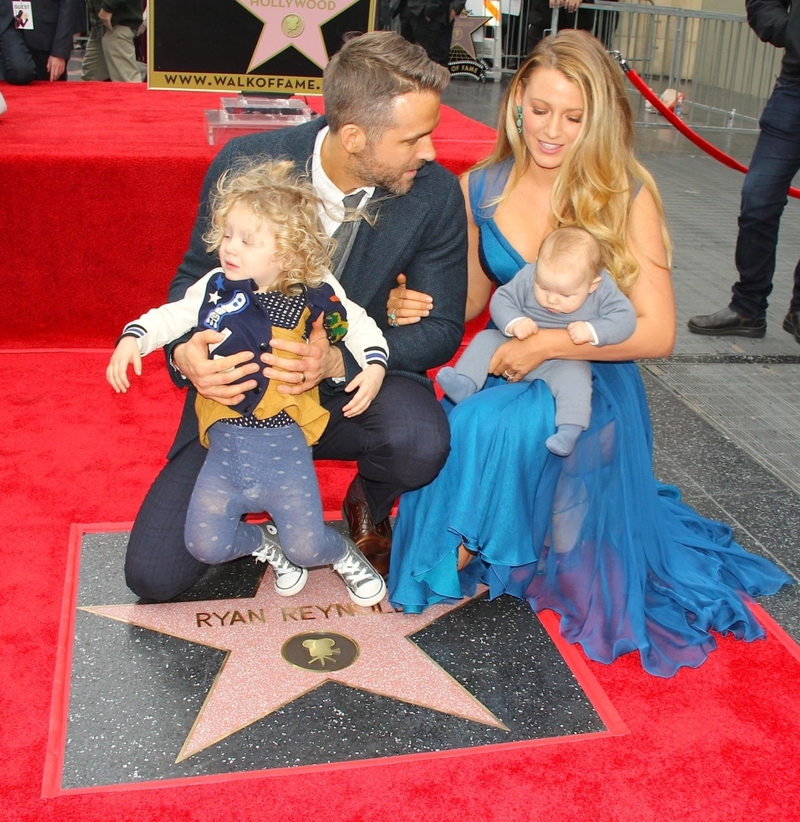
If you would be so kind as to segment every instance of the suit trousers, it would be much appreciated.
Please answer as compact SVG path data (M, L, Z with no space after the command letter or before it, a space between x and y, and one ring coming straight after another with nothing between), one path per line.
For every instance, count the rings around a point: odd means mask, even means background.
M422 15L413 15L405 8L400 14L400 33L409 42L418 44L424 48L429 58L435 62L441 62L442 52L442 33L445 28L444 20L436 18L429 20Z
M388 515L396 498L406 491L421 487L434 479L445 462L450 449L447 419L432 390L417 380L396 375L387 375L381 390L369 408L362 415L347 419L340 412L352 395L342 394L323 396L322 403L331 413L330 423L313 452L314 459L356 460L373 518L378 522ZM198 582L210 566L195 559L185 547L184 530L189 502L207 452L196 438L174 456L161 471L148 492L133 526L126 554L125 571L127 585L141 598L162 601L174 597Z
M777 246L780 221L787 202L787 192L795 175L800 169L800 86L783 83L779 81L765 107L759 122L760 133L743 186L735 258L740 280L733 286L730 307L740 315L753 319L765 317L775 271ZM789 311L794 312L800 311L800 260L794 269L794 286Z

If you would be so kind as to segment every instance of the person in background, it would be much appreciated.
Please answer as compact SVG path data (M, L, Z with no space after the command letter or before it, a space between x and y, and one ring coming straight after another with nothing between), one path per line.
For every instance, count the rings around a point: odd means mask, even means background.
M760 132L742 190L735 258L739 279L733 286L729 305L712 314L692 316L687 323L689 331L696 334L716 336L729 335L756 338L764 337L767 328L766 315L776 264L776 252L780 222L787 200L787 192L795 175L800 168L800 4L791 4L786 0L746 0L747 20L761 40L785 49L780 76L759 120ZM800 260L794 270L794 287L788 311L781 326L800 343Z
M448 31L452 34L452 23L456 12L450 0L401 0L392 3L392 16L400 16L400 33L409 42L422 46L431 60L441 64L447 64L443 59L443 43Z
M82 80L87 81L106 81L141 82L143 78L136 56L135 39L143 22L143 0L88 0L87 4L90 24L90 32L83 63Z
M463 12L466 4L466 0L451 0L449 10L449 14L445 25L442 30L440 42L440 52L438 62L444 66L448 66L450 59L450 49L452 44L453 30L455 18Z
M0 68L3 78L11 85L29 85L33 80L54 81L67 79L67 64L72 50L75 0L31 0L31 13L23 28L17 28L13 10L12 0L0 0Z

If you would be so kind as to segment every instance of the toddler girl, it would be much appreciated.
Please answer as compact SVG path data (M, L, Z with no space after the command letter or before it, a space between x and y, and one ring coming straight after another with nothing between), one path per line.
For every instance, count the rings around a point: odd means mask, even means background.
M313 323L321 316L330 341L343 340L363 370L345 389L355 394L344 410L349 417L363 412L379 392L387 368L388 350L381 331L361 308L348 300L340 285L330 274L329 240L319 220L320 203L311 184L297 177L291 161L272 161L226 173L219 179L213 196L211 226L204 239L210 252L219 250L220 265L191 286L183 299L157 308L125 326L107 370L107 378L118 393L128 390L127 367L132 364L136 375L141 374L141 357L194 329L219 331L224 339L210 348L210 356L225 356L249 349L257 355L270 350L269 339L307 340ZM185 527L186 547L199 560L213 565L250 554L274 568L276 593L286 597L297 593L307 584L308 567L331 564L345 582L352 600L365 607L381 601L386 590L384 581L349 538L325 525L311 449L324 430L330 414L320 405L317 387L298 395L282 394L260 371L245 378L258 384L232 407L198 396L196 404L201 440L209 450L192 496ZM274 524L258 525L243 522L243 514L268 511Z

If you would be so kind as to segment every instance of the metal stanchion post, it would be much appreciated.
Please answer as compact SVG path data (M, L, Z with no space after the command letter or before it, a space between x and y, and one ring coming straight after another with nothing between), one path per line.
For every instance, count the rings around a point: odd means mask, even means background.
M557 1L552 9L551 20L550 34L554 34L558 32L558 28L559 5Z
M494 34L492 53L492 69L486 72L486 78L496 82L502 80L502 61L503 57L502 46L502 23L501 4L488 0L484 0L484 8L487 14L492 16L493 20Z

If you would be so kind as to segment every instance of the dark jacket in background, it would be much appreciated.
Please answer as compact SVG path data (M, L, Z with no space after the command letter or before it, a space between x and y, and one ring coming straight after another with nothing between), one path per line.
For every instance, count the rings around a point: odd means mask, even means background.
M746 0L746 11L749 24L761 40L779 48L785 48L785 54L782 63L780 80L795 85L800 84L800 3L791 4L786 0Z

